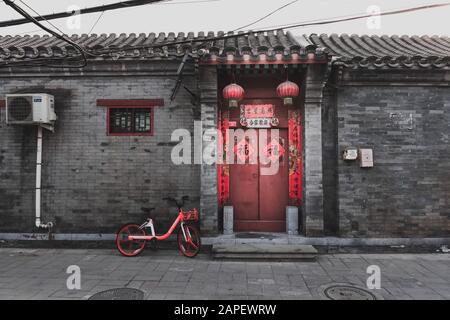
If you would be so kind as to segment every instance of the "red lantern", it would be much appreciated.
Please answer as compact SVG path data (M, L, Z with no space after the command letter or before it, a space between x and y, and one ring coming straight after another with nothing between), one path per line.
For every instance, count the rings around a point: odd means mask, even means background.
M281 98L283 98L284 105L292 104L293 102L293 98L297 97L299 94L300 90L297 84L293 82L287 80L279 85L276 90L277 91L277 95Z
M238 102L243 99L244 95L244 89L240 86L234 83L227 85L223 90L223 98L229 101L229 107L236 107L238 106Z

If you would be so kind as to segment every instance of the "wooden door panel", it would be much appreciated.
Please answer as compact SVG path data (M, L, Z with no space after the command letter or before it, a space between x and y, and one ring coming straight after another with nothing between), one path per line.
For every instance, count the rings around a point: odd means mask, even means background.
M272 229L272 231L285 231L285 212L288 201L288 151L287 130L279 130L279 151L276 156L279 160L278 171L272 175L267 175L261 174L261 170L270 165L260 165L260 169L259 182L260 186L259 199L259 216L260 220L268 222L267 227ZM273 139L275 142L275 137L272 137L269 133L268 143L269 145Z
M275 174L269 175L260 174L262 169L271 165L269 164L248 164L248 158L245 164L232 164L229 166L230 170L230 178L229 182L230 190L230 202L233 206L234 210L234 227L236 231L285 232L285 211L288 204L289 190L289 157L288 134L285 124L287 121L287 111L282 107L277 106L277 115L280 120L280 125L275 129L279 129L279 145L284 151L280 153L278 170ZM238 150L243 150L241 142L236 141L234 151L238 157ZM268 135L265 149L269 148L272 137L271 130L268 130ZM251 152L259 153L259 141L250 148ZM230 119L239 123L238 114L232 114ZM253 103L262 103L267 102L263 100L253 100Z
M230 200L234 207L234 213L235 221L244 220L258 220L258 178L258 165L244 164L235 164L230 166Z

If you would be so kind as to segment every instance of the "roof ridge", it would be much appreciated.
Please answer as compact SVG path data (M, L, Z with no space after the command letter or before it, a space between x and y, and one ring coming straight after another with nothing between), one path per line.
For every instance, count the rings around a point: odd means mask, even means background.
M269 57L277 53L285 56L293 54L299 54L301 59L309 58L311 53L316 57L335 56L335 60L362 65L375 63L379 66L390 64L395 66L400 62L407 66L414 65L420 62L424 66L430 63L449 68L450 64L450 40L449 36L405 35L360 35L344 33L318 34L314 33L299 35L285 29L267 31L217 31L179 32L119 33L96 33L90 34L86 33L67 35L73 40L89 49L108 50L108 49L135 48L140 50L122 52L114 51L115 57L132 58L166 58L171 54L184 54L185 50L195 52L200 48L205 48L210 50L212 54L224 57L229 53L239 56L250 54L254 56L264 53ZM69 56L76 51L69 44L65 45L62 40L53 36L24 34L26 35L0 35L0 61L42 58L62 57Z

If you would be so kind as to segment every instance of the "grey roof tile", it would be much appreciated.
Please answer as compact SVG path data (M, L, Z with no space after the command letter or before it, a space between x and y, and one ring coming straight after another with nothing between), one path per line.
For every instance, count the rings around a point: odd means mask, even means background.
M378 36L337 34L307 35L294 36L289 32L278 30L274 32L257 32L249 34L218 31L217 33L211 32L168 33L113 34L71 35L71 39L87 49L95 51L113 49L120 51L110 56L114 58L157 58L166 57L170 54L182 55L186 49L195 53L198 49L203 48L209 49L210 53L223 57L230 53L239 56L246 54L254 56L264 53L270 56L281 52L285 57L297 52L302 58L312 53L322 57L330 56L348 66L396 67L431 66L449 68L450 52L450 38L446 36ZM76 54L76 50L69 44L53 36L32 36L28 35L18 36L0 36L0 61L31 59L47 57L62 57ZM164 43L164 47L145 47ZM229 35L234 37L219 39L214 38ZM132 48L137 50L129 51L120 50L125 48Z
M427 68L432 67L450 69L450 41L448 37L444 36L439 37L437 36L399 36L395 35L391 36L384 35L380 36L375 35L371 36L366 35L360 36L355 35L349 36L345 34L338 36L337 34L327 35L323 34L321 35L312 35L308 38L317 46L323 46L328 48L328 54L335 57L336 60L347 66L354 67L372 67L376 68L409 67Z

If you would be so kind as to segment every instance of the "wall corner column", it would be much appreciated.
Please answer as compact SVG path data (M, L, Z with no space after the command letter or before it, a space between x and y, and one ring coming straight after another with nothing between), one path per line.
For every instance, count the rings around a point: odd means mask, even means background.
M304 116L304 174L303 229L305 236L324 236L324 205L323 182L322 147L322 109L323 89L325 82L326 65L314 64L308 65L305 87Z
M198 84L200 96L200 108L202 127L203 151L206 146L211 143L211 139L217 140L217 135L212 132L217 133L218 122L217 71L216 66L207 66L203 65L199 67L199 75ZM217 163L209 164L202 160L200 174L200 209L201 221L200 219L202 233L207 234L218 234L218 199L217 192L218 188L217 171Z

